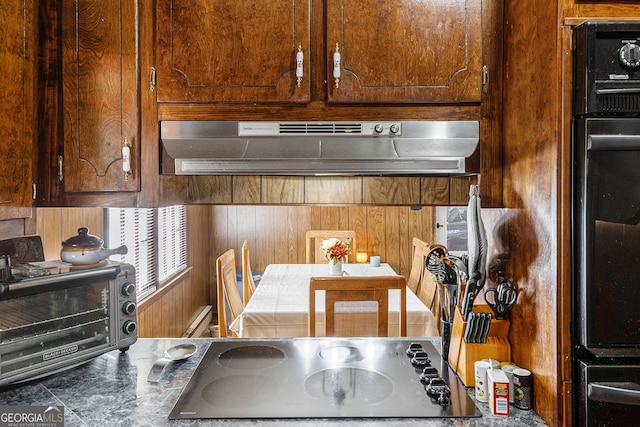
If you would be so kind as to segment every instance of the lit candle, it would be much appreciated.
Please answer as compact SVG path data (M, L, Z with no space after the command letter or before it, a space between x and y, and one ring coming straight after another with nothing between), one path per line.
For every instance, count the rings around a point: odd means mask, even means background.
M356 258L357 263L366 263L368 257L366 252L357 251Z

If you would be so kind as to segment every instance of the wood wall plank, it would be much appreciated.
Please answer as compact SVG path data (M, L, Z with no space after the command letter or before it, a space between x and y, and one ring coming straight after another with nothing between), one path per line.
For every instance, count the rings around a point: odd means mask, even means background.
M311 204L319 204L323 203L330 204L357 204L362 203L362 177L305 177L305 202Z
M449 178L437 177L429 177L427 178L421 178L421 200L426 200L433 201L434 204L438 204L445 205L449 204Z
M241 204L257 204L261 202L261 180L259 176L235 176L232 178L233 186L233 197L234 203Z
M304 177L262 176L262 203L267 204L300 204L304 203L304 188L305 181Z
M227 204L232 203L232 176L188 176L188 191L187 200L191 203L214 203Z
M421 204L420 195L420 185L421 179L417 177L399 177L391 179L387 177L363 177L363 202L366 204L387 204L410 205L417 205Z

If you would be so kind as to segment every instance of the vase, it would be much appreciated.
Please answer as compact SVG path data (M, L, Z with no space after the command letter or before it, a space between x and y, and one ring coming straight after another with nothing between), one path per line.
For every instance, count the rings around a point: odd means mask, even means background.
M334 262L334 260L330 260L328 261L329 271L329 275L332 276L341 276L343 275L342 268L342 262Z

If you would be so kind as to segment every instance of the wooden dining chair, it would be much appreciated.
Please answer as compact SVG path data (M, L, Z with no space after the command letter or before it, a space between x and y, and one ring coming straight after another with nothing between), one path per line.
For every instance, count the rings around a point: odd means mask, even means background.
M412 242L413 254L411 268L409 276L407 280L407 286L414 294L418 295L418 289L424 276L428 273L426 269L426 258L429 251L429 245L425 242L418 238L414 237Z
M389 291L393 289L400 289L399 336L406 336L406 280L404 276L343 276L339 277L314 277L310 278L309 301L309 337L316 337L316 291L325 290L325 336L336 336L336 303L347 302L374 302L377 306L377 336L388 337L388 307ZM351 322L363 323L362 319L352 319ZM370 310L364 311L358 310L358 313L366 313Z
M253 274L250 263L250 252L248 240L244 240L242 247L242 272L243 294L243 301L245 308L248 303L256 288L254 279Z
M322 241L331 238L336 238L342 240L351 239L348 257L348 262L355 262L356 246L356 235L355 231L343 230L310 230L306 232L306 264L323 263L328 262L324 254L321 249Z
M438 281L434 275L425 268L423 276L421 277L417 292L415 292L418 297L433 314L437 321L436 325L440 332L441 327L440 323L441 315L441 311L440 296L438 290ZM439 246L445 248L441 245L434 244L428 246L426 250L427 255L432 248Z
M228 337L228 325L239 316L243 309L243 304L242 299L238 290L235 259L235 251L230 249L216 259L217 289L217 307L218 315L219 337ZM226 308L227 304L231 315L231 319L227 319Z

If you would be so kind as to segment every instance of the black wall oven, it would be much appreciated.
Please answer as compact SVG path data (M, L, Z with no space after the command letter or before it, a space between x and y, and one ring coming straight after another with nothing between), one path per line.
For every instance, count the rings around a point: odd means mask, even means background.
M573 250L572 329L573 353L573 419L576 426L635 425L640 416L640 21L588 21L574 28L574 110L572 146L573 226L572 240Z

